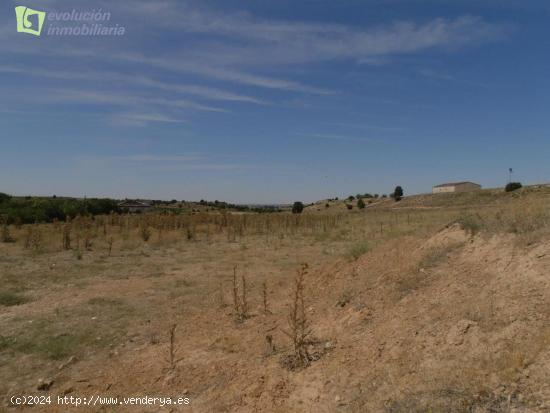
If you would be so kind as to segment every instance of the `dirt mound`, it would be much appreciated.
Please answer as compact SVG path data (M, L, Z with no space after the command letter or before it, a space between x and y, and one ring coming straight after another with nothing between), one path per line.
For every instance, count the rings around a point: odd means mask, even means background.
M470 237L468 233L457 223L454 223L445 228L431 237L419 247L419 251L426 251L435 248L446 248L457 245L465 243Z

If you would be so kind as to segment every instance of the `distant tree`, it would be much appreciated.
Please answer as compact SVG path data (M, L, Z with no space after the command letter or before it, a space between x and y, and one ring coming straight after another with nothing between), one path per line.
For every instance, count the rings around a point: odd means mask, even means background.
M401 186L396 186L394 191L392 195L395 201L400 201L402 198L404 193L403 190Z
M352 201L356 198L352 195L351 194L348 198L347 197L348 201Z
M511 192L521 188L522 186L523 185L519 182L511 182L506 185L505 190L507 192Z
M292 208L292 213L297 214L302 213L303 209L304 209L304 205L302 202L298 201L295 201Z
M3 193L0 192L0 203L6 202L10 200L11 198L11 196L7 194Z
M374 194L374 198L378 198L379 196L379 194Z
M360 198L357 203L357 207L360 209L364 209L365 207L365 203L362 198Z

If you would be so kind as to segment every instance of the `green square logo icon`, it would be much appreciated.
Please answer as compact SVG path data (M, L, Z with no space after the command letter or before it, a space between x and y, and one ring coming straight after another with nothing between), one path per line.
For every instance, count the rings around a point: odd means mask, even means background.
M37 36L40 36L45 18L46 12L34 10L24 6L17 6L15 8L17 24L17 32L25 33Z

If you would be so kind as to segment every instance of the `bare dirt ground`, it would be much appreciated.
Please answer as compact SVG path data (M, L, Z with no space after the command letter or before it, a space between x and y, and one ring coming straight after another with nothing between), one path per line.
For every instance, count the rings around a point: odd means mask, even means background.
M106 229L105 236L97 235L88 249L61 250L58 232L50 225L42 226L44 248L23 249L24 228L11 230L18 242L0 244L1 297L0 314L0 411L189 412L545 412L550 410L550 240L548 233L547 199L528 194L501 210L451 209L434 212L355 212L336 222L312 221L305 228L296 230L266 225L269 230L234 237L202 231L190 240L184 230L154 231L147 242L139 238L138 228L123 237L116 225ZM171 396L189 398L188 406L58 406L56 398L51 405L16 407L9 403L11 395L28 395L89 397ZM310 264L305 279L305 308L311 335L308 340L309 366L290 369L284 361L293 350L287 332L295 275L302 262ZM246 283L247 317L239 321L233 303L233 272L235 267L240 295L243 275ZM116 236L111 255L105 243L111 233ZM264 307L264 282L267 290L267 313ZM171 352L170 330L175 325Z

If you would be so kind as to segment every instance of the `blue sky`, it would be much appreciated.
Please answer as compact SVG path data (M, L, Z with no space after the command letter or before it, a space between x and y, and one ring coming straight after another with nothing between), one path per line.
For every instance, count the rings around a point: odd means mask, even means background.
M203 199L261 203L307 201L359 193L389 193L398 184L409 194L430 191L432 184L469 179L489 188L506 184L508 167L514 167L514 178L528 184L550 181L549 140L550 5L547 1L469 0L395 0L219 1L133 0L105 1L27 0L19 2L8 0L0 4L0 192L25 195L109 196L119 198ZM126 28L123 36L48 36L48 25L72 26L84 23L46 21L41 37L17 32L14 7L20 5L47 12L100 11L111 13L106 25Z

